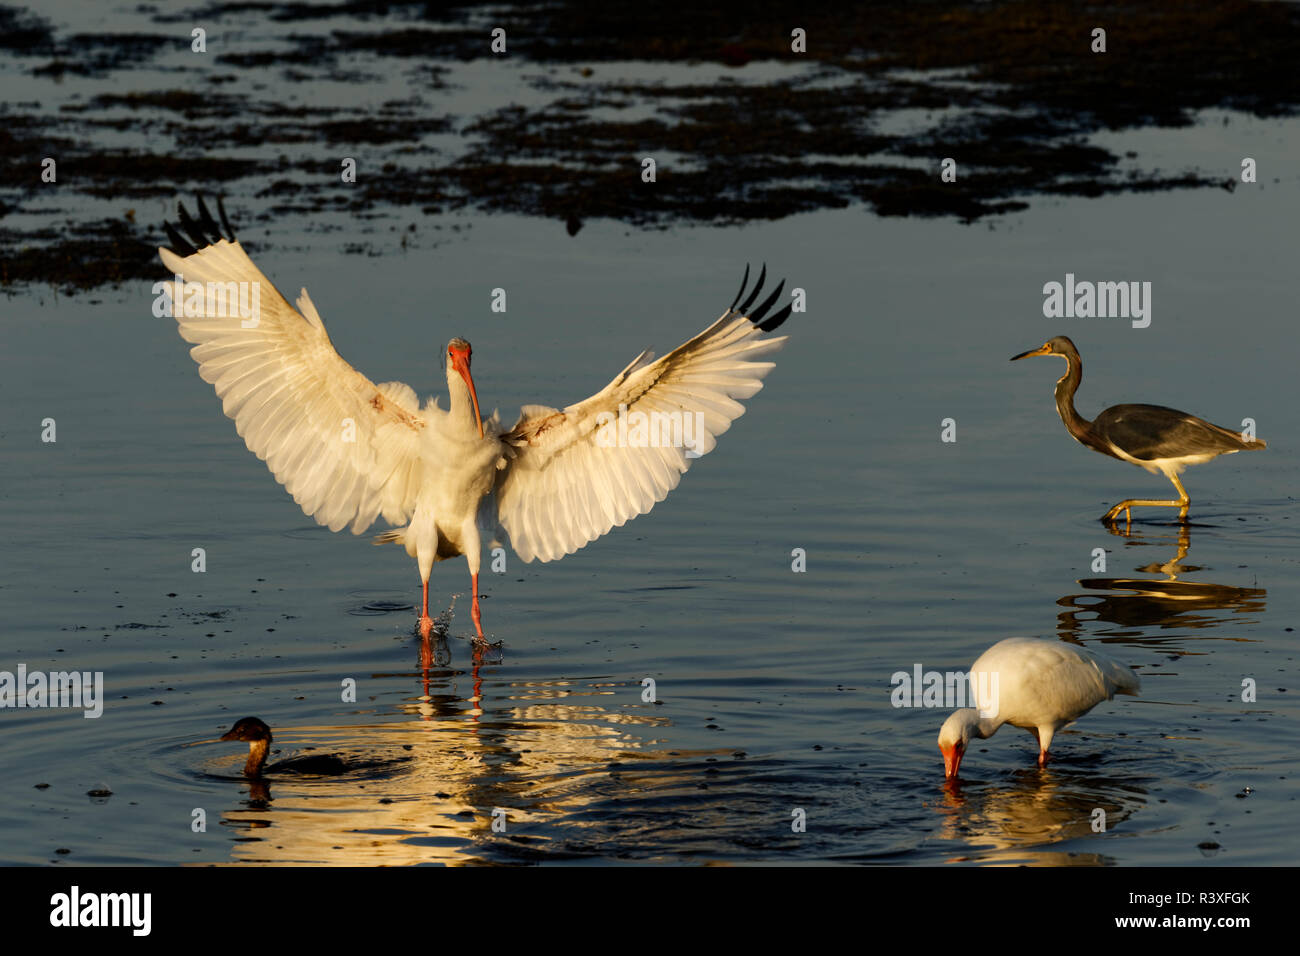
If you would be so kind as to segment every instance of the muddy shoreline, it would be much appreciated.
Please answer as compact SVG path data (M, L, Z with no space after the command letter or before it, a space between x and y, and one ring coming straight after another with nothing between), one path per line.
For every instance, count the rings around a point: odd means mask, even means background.
M946 216L969 224L1026 208L1040 197L1233 186L1234 169L1150 169L1138 155L1119 156L1086 142L1097 131L1191 124L1200 109L1221 108L1263 116L1291 115L1300 103L1300 9L1289 5L1230 0L1160 5L1033 3L803 4L793 25L788 4L726 2L664 18L585 1L512 8L504 19L510 63L545 103L494 103L466 116L445 108L446 93L460 88L457 69L490 58L486 4L386 3L218 3L196 10L156 9L156 32L92 33L60 30L35 10L0 6L0 54L7 68L59 88L70 76L102 81L113 89L59 103L6 100L0 130L0 288L46 283L68 292L156 276L160 224L134 215L140 200L212 191L227 194L242 221L333 210L368 219L396 210L433 214L461 210L504 211L553 219L572 236L590 219L613 219L640 228L769 220L820 209L857 206L881 216ZM398 70L410 93L358 112L316 93L325 83L373 84ZM192 22L207 24L215 40L200 70L166 67ZM681 82L628 80L628 62L680 66ZM367 172L353 185L338 181L337 155L362 155ZM280 30L264 50L237 41L260 24ZM58 187L39 183L41 159L59 159ZM960 163L958 183L940 182L939 160L950 155ZM641 159L659 156L655 183L641 182ZM807 53L791 53L791 27L807 30ZM1091 30L1106 29L1107 53L1091 53ZM917 120L905 129L889 121L902 111ZM352 242L349 251L377 254L372 242ZM700 67L713 67L714 81L699 82ZM58 189L55 213L40 208Z

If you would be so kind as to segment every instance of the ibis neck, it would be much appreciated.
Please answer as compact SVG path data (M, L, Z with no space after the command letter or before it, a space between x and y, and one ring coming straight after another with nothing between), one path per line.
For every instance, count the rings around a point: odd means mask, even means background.
M267 759L269 747L269 742L264 740L254 740L249 742L249 755L244 768L244 775L250 777L257 777L261 776L262 769Z
M1005 721L995 718L988 718L978 717L978 711L976 724L972 732L972 736L981 739L986 739L994 735Z
M963 740L976 739L985 739L994 735L999 728L1005 721L997 718L985 718L981 716L977 708L972 707L958 710L954 712L954 716L960 715L961 727Z
M1055 389L1055 398L1058 412L1068 431L1077 439L1086 444L1084 437L1091 434L1091 422L1081 416L1074 407L1074 395L1081 381L1081 361L1077 355L1066 355L1067 367L1066 373L1057 383Z
M480 422L476 414L474 398L464 378L456 369L449 367L447 377L450 403L449 412L451 423L468 435L472 431L477 438Z
M973 739L985 739L993 736L1005 721L997 718L983 718L977 708L969 708L966 723L969 728L969 736Z

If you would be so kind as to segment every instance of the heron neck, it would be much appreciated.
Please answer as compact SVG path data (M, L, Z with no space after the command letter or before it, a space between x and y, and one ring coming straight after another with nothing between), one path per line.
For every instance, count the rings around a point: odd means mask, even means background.
M1057 383L1055 389L1055 399L1059 415L1070 433L1080 440L1091 432L1091 422L1081 416L1077 411L1074 404L1074 395L1081 381L1081 361L1077 355L1066 355L1067 367L1066 373Z
M269 747L269 742L264 740L252 740L249 745L249 755L244 768L244 775L250 777L259 777L267 758Z

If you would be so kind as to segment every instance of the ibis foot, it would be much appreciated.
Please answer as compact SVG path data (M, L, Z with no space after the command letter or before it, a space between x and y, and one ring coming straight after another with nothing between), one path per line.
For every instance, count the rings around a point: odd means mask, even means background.
M434 629L434 620L426 614L420 617L418 623L418 629L422 639L427 641Z
M471 616L476 632L476 643L488 644L481 625L481 611L479 602L478 583L478 573L475 569L471 574L471 591L472 595Z

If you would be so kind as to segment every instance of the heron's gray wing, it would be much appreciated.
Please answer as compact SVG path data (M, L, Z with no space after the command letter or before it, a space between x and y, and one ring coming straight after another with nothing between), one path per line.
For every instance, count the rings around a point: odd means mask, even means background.
M1130 404L1111 407L1102 412L1093 423L1093 429L1110 442L1134 458L1144 461L1181 458L1196 455L1213 455L1239 451L1252 447L1243 442L1238 434L1178 410L1158 405ZM1259 442L1254 447L1264 447Z

